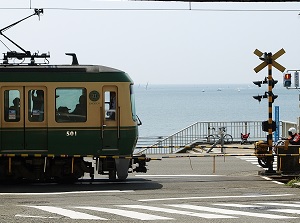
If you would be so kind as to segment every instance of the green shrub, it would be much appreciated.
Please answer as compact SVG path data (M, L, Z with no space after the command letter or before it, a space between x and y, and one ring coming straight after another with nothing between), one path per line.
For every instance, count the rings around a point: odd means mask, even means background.
M291 180L286 184L289 186L294 187L298 187L294 184L296 183L300 183L300 178L298 178L300 177L296 178L292 180Z

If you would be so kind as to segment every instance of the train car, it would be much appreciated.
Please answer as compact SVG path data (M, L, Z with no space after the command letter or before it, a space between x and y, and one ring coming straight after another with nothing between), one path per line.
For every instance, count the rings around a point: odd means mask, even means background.
M80 178L86 172L93 176L94 172L92 163L85 161L83 157L92 157L95 161L98 173L103 174L108 173L110 179L114 179L117 172L118 179L126 179L131 159L125 157L131 157L138 138L138 120L136 115L132 80L125 72L107 67L95 65L12 65L5 63L0 65L0 179L12 178L41 179L53 179ZM141 163L138 170L146 171ZM112 156L123 156L117 159Z
M66 180L76 180L82 177L88 172L93 180L95 171L101 174L108 174L110 179L126 180L129 171L146 172L146 157L132 156L138 137L138 126L140 122L136 114L132 79L124 72L116 69L98 65L79 65L75 54L67 54L73 57L72 65L52 65L35 62L39 59L47 60L48 54L37 55L24 50L24 53L6 52L0 66L0 180L16 179L65 181ZM34 15L40 13L36 11Z

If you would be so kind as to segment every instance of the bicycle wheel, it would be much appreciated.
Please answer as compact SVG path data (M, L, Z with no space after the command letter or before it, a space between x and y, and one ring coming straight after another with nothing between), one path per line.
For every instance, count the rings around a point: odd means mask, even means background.
M224 142L225 144L229 144L233 142L233 137L229 134L225 134L224 137Z
M215 143L215 137L212 135L208 135L207 138L207 143L211 144Z

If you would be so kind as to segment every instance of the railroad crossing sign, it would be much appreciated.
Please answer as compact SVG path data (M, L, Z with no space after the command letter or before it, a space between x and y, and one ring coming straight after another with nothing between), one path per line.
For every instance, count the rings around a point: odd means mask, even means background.
M254 68L254 71L257 73L267 66L268 64L272 64L272 66L279 70L279 71L284 72L285 69L287 69L275 61L278 58L285 53L285 51L282 47L282 49L278 51L273 55L270 53L263 53L257 49L254 52L254 54L258 56L263 61L261 64Z
M273 94L272 90L275 85L278 82L272 78L272 67L274 67L280 71L284 73L285 67L274 61L286 52L282 49L273 54L273 56L271 52L267 53L263 53L257 49L253 53L258 56L260 60L264 61L256 67L255 66L254 71L257 73L267 66L268 66L268 77L263 81L254 81L253 83L259 86L260 88L261 84L267 83L268 85L268 91L263 95L254 96L254 99L256 99L260 101L262 98L268 98L268 120L262 123L263 128L263 132L264 131L268 132L267 138L268 146L268 151L264 151L268 154L272 154L273 145L273 123L275 123L272 118L272 105L274 101L278 96ZM273 171L273 158L266 158L266 165L268 168L267 172L272 174L277 171ZM276 126L275 128L274 130L276 130Z

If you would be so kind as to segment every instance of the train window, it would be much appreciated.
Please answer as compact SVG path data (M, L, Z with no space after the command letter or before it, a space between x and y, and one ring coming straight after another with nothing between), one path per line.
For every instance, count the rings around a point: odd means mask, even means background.
M4 93L4 118L6 122L19 122L20 120L20 94L19 90L5 90Z
M59 122L86 122L87 118L87 98L86 89L84 88L59 88L57 89L56 90L56 121Z
M43 122L44 120L44 91L42 90L32 89L28 91L28 120L31 122Z
M108 120L115 120L116 118L116 92L112 91L106 91L105 94L105 119Z

